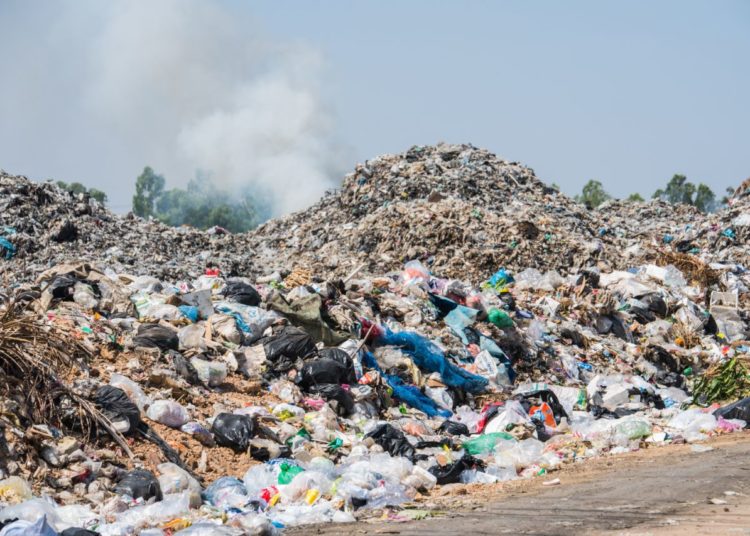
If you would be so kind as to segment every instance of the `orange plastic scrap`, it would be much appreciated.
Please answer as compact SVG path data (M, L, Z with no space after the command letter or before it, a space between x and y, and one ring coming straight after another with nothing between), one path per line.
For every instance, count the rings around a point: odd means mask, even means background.
M529 416L537 419L542 421L546 425L553 428L556 427L556 423L555 419L554 414L550 406L545 402L544 402L539 405L535 406L531 406L529 410Z

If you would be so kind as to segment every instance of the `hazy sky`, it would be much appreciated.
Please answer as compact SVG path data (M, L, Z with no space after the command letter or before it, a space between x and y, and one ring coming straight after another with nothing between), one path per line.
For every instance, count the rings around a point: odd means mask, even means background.
M558 183L566 193L577 193L587 180L597 178L617 197L637 191L647 197L677 172L709 185L718 193L750 176L750 1L511 2L485 1L230 1L177 0L132 2L2 0L0 8L0 168L39 179L77 180L107 191L116 210L127 211L135 177L147 163L166 175L169 184L184 184L198 168L211 172L227 186L249 183L276 193L280 211L298 208L338 181L356 162L383 153L441 141L471 143L532 167L544 181Z

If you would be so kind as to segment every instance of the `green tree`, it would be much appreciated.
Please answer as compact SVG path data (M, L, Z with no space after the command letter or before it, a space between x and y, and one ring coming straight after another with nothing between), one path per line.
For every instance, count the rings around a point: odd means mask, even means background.
M155 216L155 211L156 203L164 192L165 180L162 176L155 173L151 168L147 166L136 180L136 191L132 201L132 209L135 214L144 218Z
M646 201L644 199L638 192L631 194L627 199L627 201L634 202L642 202Z
M714 210L716 206L716 202L715 195L711 189L705 184L701 183L697 188L697 189L694 201L694 206L702 212L710 212Z
M604 190L601 181L591 180L582 188L582 194L576 197L575 199L589 208L595 208L612 197Z
M99 203L104 204L108 201L108 197L105 192L95 188L88 189L88 194L93 198L97 200Z
M695 207L702 212L708 212L716 209L716 202L715 195L711 189L702 182L696 188L696 185L688 181L685 175L675 174L664 189L659 189L654 193L653 198L658 198L669 202L673 204L687 204Z
M95 199L102 204L106 204L108 200L107 194L103 191L95 188L88 188L79 182L67 183L63 181L57 181L56 183L58 187L67 191L74 195L83 194Z

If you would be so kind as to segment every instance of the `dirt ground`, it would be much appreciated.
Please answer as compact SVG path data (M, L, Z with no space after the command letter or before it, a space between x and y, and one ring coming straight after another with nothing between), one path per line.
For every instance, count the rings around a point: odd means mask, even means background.
M697 534L727 535L750 534L750 432L717 437L696 447L688 445L673 445L591 460L567 466L551 474L530 480L488 485L457 486L437 492L435 497L424 497L401 511L386 513L387 521L382 518L355 525L331 525L300 529L289 534L354 535L394 534L407 535L469 533L473 534L596 535L659 536ZM559 485L544 485L555 479L559 479Z

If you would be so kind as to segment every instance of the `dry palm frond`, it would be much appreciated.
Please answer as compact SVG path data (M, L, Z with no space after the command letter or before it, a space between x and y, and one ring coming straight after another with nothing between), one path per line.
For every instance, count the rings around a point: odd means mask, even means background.
M705 263L695 256L688 254L665 250L658 253L656 261L660 266L673 265L685 275L689 282L696 282L705 287L710 286L719 282L719 272L711 268Z
M85 434L97 427L106 430L128 455L133 456L124 438L113 427L111 422L90 402L75 392L65 380L64 376L84 369L91 356L90 350L82 343L43 321L33 313L27 311L19 304L13 301L4 303L0 311L0 395L9 395L13 387L22 386L29 417L36 423L44 423L64 428L60 404L63 399L67 399L78 423Z

